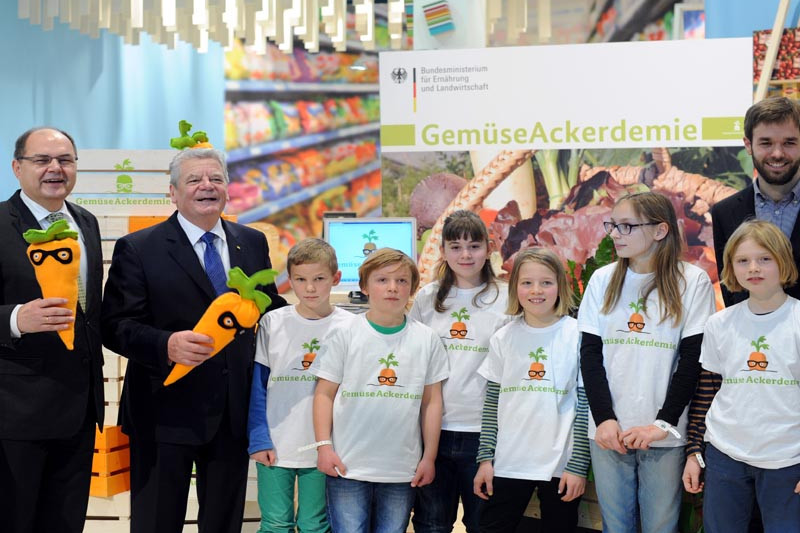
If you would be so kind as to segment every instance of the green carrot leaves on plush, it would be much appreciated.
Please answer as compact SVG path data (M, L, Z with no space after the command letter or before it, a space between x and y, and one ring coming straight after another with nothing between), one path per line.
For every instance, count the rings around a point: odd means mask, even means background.
M189 132L193 125L185 120L180 120L179 127L180 137L170 138L170 146L176 149L181 150L188 148L214 148L210 143L206 132L199 130L189 136Z

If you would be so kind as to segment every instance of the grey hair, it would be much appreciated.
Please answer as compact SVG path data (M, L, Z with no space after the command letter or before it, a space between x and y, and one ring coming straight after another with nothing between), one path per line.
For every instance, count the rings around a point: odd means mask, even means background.
M170 184L174 187L178 185L181 167L184 161L195 159L212 159L218 162L222 170L225 182L228 183L229 179L225 153L219 150L211 148L199 148L197 149L185 149L180 151L172 160L169 167L170 177Z

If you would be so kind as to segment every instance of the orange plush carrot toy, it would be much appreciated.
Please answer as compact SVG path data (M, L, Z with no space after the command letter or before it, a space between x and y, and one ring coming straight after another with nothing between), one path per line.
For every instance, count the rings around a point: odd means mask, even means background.
M210 305L193 329L194 332L205 334L214 338L212 358L238 335L255 326L261 315L271 303L269 296L263 292L255 289L256 285L265 285L273 282L278 272L272 269L261 270L249 277L237 266L229 270L227 285L240 293L228 292L217 297ZM163 385L170 385L189 373L194 367L176 363Z
M43 298L66 298L68 301L65 307L71 310L74 316L77 310L78 296L78 285L80 258L80 251L77 232L69 229L69 223L63 219L53 223L45 230L30 229L23 233L23 237L29 244L27 250L29 259L33 266L36 278L42 292ZM58 334L69 351L74 349L74 323L70 323L69 329L58 331Z

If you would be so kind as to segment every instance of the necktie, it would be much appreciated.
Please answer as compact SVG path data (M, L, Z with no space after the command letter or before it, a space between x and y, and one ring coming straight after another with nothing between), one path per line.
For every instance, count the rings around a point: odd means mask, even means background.
M78 282L78 300L81 306L84 311L86 310L86 298L85 287L82 279L79 273L77 284ZM61 212L55 212L47 215L44 219L49 223L47 224L52 224L57 221L65 218L65 215Z
M210 232L207 232L200 238L205 244L204 260L205 270L208 277L218 296L229 291L227 284L227 275L220 255L214 245L216 235Z

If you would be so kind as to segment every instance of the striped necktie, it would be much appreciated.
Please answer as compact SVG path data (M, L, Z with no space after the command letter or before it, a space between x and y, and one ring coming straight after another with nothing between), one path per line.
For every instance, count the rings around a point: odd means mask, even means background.
M85 286L83 282L82 278L79 273L78 280L78 300L85 313L86 307L86 297ZM54 223L59 220L65 219L65 215L61 212L54 212L47 215L45 219L50 225Z

